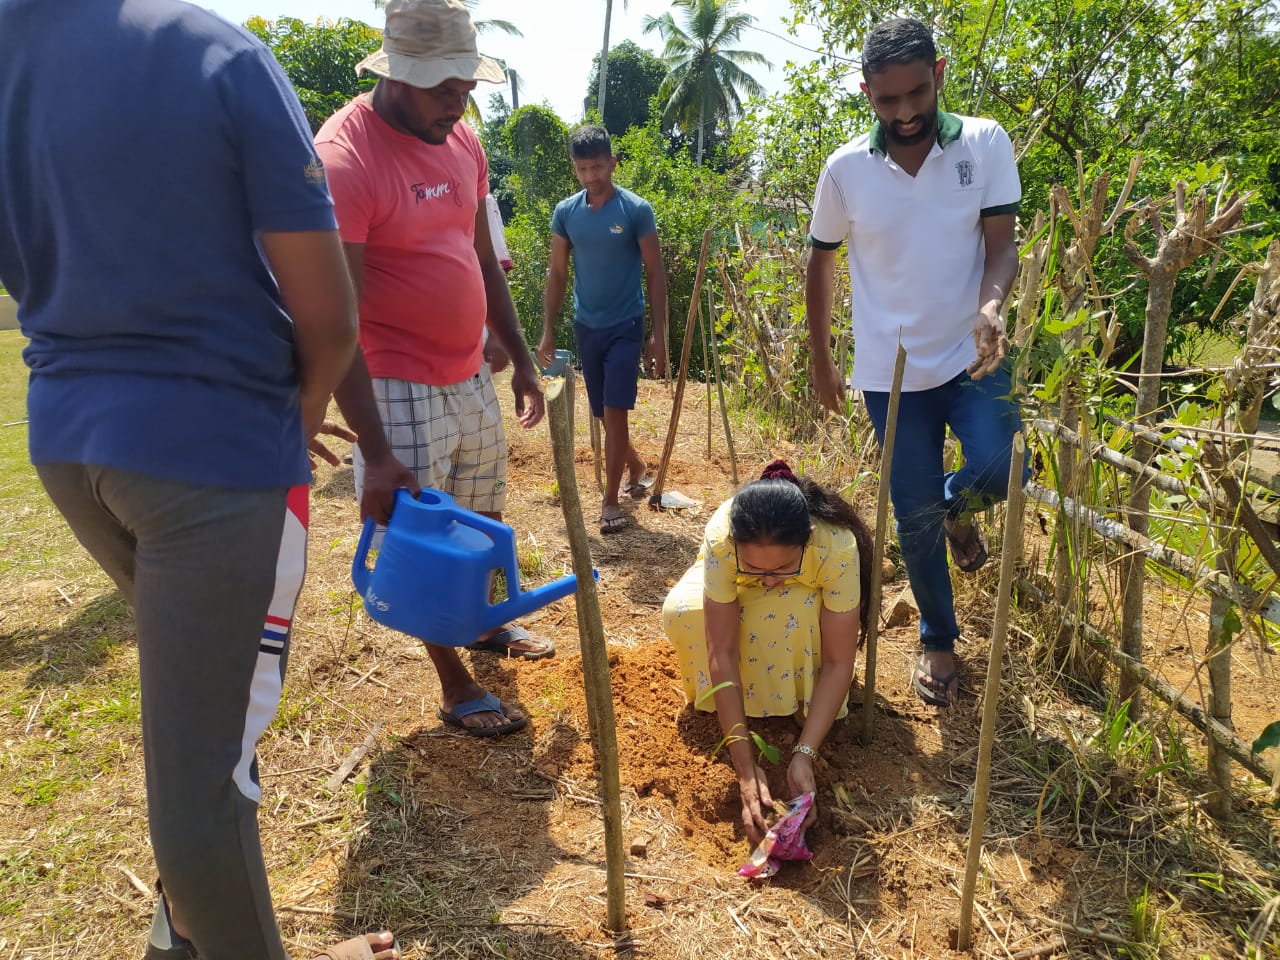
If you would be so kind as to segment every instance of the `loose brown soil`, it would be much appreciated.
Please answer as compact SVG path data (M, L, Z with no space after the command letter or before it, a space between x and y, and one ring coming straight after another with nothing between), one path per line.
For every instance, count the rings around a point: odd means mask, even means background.
M695 555L705 520L733 487L722 434L707 454L705 394L689 390L666 486L700 502L690 510L657 512L635 503L635 527L604 538L594 528L598 503L583 405L579 399L576 460L609 651L623 800L629 934L618 940L604 931L604 840L573 599L561 601L522 621L559 646L556 658L532 664L467 653L482 684L532 714L526 732L486 741L460 735L439 723L437 680L418 642L371 623L353 601L347 569L358 529L349 467L319 468L313 501L310 575L297 619L285 706L261 749L263 841L283 931L297 956L342 934L385 925L397 931L406 957L651 958L951 957L956 934L998 563L957 584L964 640L963 704L947 712L924 706L909 690L917 624L909 613L881 635L874 697L875 739L859 744L863 680L854 685L849 719L838 723L821 751L818 824L809 833L813 862L786 866L772 881L752 885L733 874L749 851L738 824L736 787L714 716L686 707L660 620L661 600ZM1260 786L1242 775L1234 823L1219 827L1201 811L1200 739L1179 727L1193 759L1153 772L1159 758L1172 762L1166 710L1153 706L1149 723L1163 745L1129 746L1120 758L1091 744L1103 699L1072 700L1044 669L1041 613L1020 611L1005 662L986 836L974 916L974 952L982 957L1236 957L1276 891L1276 830ZM73 891L51 880L16 912L0 916L0 957L138 956L149 903L121 870L103 869ZM41 855L62 841L58 821L81 822L94 803L112 835L101 862L149 880L137 743L123 743L100 788L49 806L4 800L13 835ZM570 557L546 428L512 430L509 521L516 528L523 565L536 583L562 573ZM5 602L30 606L21 630L6 619L3 667L54 685L30 653L50 636L76 636L75 617L111 592L100 582L75 594L73 611L48 612L59 585L4 584ZM1204 606L1152 583L1150 656L1172 682L1195 692L1188 653L1203 647ZM1244 641L1237 650L1236 724L1249 737L1275 717L1271 658ZM851 482L853 461L761 439L746 428L735 439L744 480L776 454L826 466L828 481ZM646 381L633 423L634 443L655 469L671 409L666 387ZM66 902L97 912L98 922L65 940L55 919ZM323 784L374 729L373 750L333 793ZM785 757L797 731L790 719L752 724ZM0 720L8 744L44 732L23 713ZM1275 926L1267 919L1254 939L1265 956L1278 956ZM29 624L57 615L67 622L33 638ZM1135 934L1134 904L1146 901L1152 921ZM885 613L907 589L893 581L885 587ZM107 628L128 636L128 617L115 609ZM771 786L785 796L784 767L770 765ZM1028 555L1045 546L1033 530ZM126 654L112 668L132 668Z

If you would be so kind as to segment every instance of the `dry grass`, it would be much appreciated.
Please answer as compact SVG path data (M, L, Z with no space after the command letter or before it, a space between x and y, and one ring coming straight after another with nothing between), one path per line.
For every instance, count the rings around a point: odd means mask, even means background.
M284 704L261 746L263 843L284 936L296 955L352 932L390 925L410 958L700 958L750 954L762 958L947 956L954 929L977 744L977 700L945 715L919 705L906 685L915 627L888 629L881 648L876 742L860 747L843 723L825 747L815 861L752 887L731 874L747 850L723 817L734 805L724 765L705 762L715 736L710 721L687 714L658 672L666 656L658 614L663 595L694 554L705 518L730 488L722 436L707 456L705 393L689 390L668 484L702 503L689 513L637 511L636 530L592 542L608 636L615 650L626 837L637 845L627 864L629 935L618 941L603 932L603 837L590 762L571 600L555 604L526 621L560 646L551 664L513 664L476 656L480 681L533 714L529 733L485 743L447 732L436 719L437 683L417 642L369 623L350 588L347 571L357 532L349 469L321 469L314 489L310 573L298 613ZM1236 822L1223 828L1200 813L1198 767L1158 723L1118 750L1106 750L1106 719L1068 697L1033 666L1044 628L1024 611L1007 658L974 952L981 957L1241 957L1251 926L1261 956L1276 956L1277 824L1254 785L1241 781ZM0 571L0 804L7 827L0 842L0 960L58 956L137 957L151 907L131 620L107 582L73 545L23 469L10 463L0 533L10 565ZM569 560L544 432L512 438L512 521L526 571L557 576ZM840 441L845 424L823 425L824 442L799 449L740 415L735 436L744 477L776 453L847 486L872 466ZM995 574L959 581L969 693L982 686ZM654 461L664 438L670 404L664 387L646 383L635 419L639 448ZM579 409L578 476L587 510L595 505L583 411ZM373 750L332 792L325 781L375 731ZM783 746L794 732L782 721L761 729ZM866 510L875 481L863 479L853 489ZM0 421L14 420L12 390L0 407ZM1259 677L1257 698L1267 704L1275 687Z

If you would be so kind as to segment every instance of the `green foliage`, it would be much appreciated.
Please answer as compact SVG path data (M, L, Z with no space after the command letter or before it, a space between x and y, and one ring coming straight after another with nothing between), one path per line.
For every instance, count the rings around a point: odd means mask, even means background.
M730 150L733 157L751 170L757 189L773 211L787 211L793 223L806 224L818 177L829 154L856 136L871 123L871 113L863 96L848 93L850 66L824 57L802 66L789 65L786 72L787 81L783 91L750 105L734 130Z
M381 46L382 32L359 21L342 18L333 23L322 19L311 25L292 17L283 17L273 21L254 16L244 25L270 48L296 90L313 132L332 114L361 92L372 89L377 79L371 75L356 77L355 65Z
M659 58L628 39L609 49L606 85L606 104L604 125L611 133L620 134L634 127L646 127L650 118L650 100L656 96L667 75L667 67ZM587 87L586 102L588 112L598 110L600 54L595 55Z
M510 159L511 169L507 184L511 191L513 208L518 211L530 211L536 207L554 204L575 190L568 150L569 131L567 125L547 106L525 106L511 113L503 127L501 139Z
M510 220L514 211L514 199L509 183L513 165L508 141L502 136L512 111L501 94L492 93L489 100L489 116L477 131L488 158L490 192L494 195L505 222Z
M679 358L679 346L683 340L703 232L710 227L714 233L707 271L710 279L718 245L731 233L734 223L750 218L752 211L747 198L738 192L730 178L707 167L698 167L683 151L671 156L656 119L652 119L648 127L634 129L613 142L620 160L614 180L650 202L654 209L668 282L670 352L674 362ZM701 356L690 362L694 373L701 371Z

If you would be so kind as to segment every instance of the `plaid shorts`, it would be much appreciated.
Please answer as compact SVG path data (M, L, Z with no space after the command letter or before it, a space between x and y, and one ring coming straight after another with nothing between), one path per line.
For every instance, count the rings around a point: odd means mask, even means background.
M483 366L476 376L454 385L436 386L389 378L372 378L373 391L385 434L396 458L414 472L420 484L449 493L460 506L477 512L500 513L506 502L507 448L500 406L487 366ZM362 493L363 461L358 446L352 451L357 501Z

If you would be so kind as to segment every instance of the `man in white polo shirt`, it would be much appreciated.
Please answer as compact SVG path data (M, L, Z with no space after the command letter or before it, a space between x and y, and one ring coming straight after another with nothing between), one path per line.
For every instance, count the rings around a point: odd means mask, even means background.
M883 441L896 350L900 336L907 355L890 487L904 563L921 615L922 653L915 666L913 685L922 700L941 707L954 703L958 693L954 647L959 635L946 556L948 544L957 567L971 573L986 561L987 551L972 514L1005 497L1012 436L1021 426L1004 363L1008 346L1001 309L1017 271L1014 230L1021 189L1009 136L995 121L940 112L937 101L945 70L927 27L914 19L892 19L870 30L863 46L863 89L878 119L871 130L830 155L817 185L811 226L806 301L816 389L824 406L841 410L845 385L831 355L831 311L837 250L847 239L855 352L852 386L861 389L878 438ZM957 472L944 471L943 446L948 426L961 443L965 462Z

